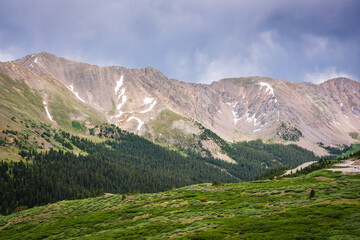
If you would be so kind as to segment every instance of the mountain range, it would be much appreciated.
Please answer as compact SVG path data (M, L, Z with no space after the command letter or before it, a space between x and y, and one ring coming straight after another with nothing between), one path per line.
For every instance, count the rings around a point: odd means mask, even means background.
M344 78L332 79L319 84L291 82L267 77L247 77L223 79L209 84L189 83L167 78L159 71L151 67L140 69L129 69L118 66L110 66L102 67L65 59L45 52L24 57L12 62L0 63L0 73L9 77L28 89L29 93L34 95L32 104L26 111L34 117L41 119L47 118L47 122L68 129L74 120L85 126L93 126L102 122L108 122L162 144L169 145L189 145L189 141L201 132L199 124L212 131L229 142L259 139L272 143L294 143L313 151L320 155L325 154L324 149L318 146L320 142L326 145L348 144L356 140L360 131L360 82ZM1 116L3 123L9 124L10 115L4 110ZM217 148L210 141L203 144L210 149ZM4 101L9 102L9 90L3 94ZM4 109L9 109L9 103L2 103ZM12 86L12 90L19 91L19 87ZM32 101L26 94L24 101ZM20 106L13 106L21 112Z

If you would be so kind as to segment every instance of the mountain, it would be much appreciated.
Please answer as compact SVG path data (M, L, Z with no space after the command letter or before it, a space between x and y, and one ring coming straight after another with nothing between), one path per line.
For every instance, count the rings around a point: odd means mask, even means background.
M226 141L200 123L165 107L164 100L150 99L151 95L144 95L144 90L139 96L131 95L132 98L124 98L130 105L140 101L144 108L132 113L125 113L136 124L125 125L137 133L142 133L143 138L106 122L116 120L114 116L119 110L115 108L114 113L104 112L103 98L93 98L92 105L88 103L91 92L86 95L70 79L68 84L64 84L53 75L40 68L36 72L28 69L41 64L43 58L39 56L27 67L15 62L0 63L0 165L0 214L8 214L23 206L32 207L67 199L75 199L79 194L87 197L100 189L109 193L126 193L130 191L157 192L192 184L215 181L234 182L250 180L274 168L291 166L318 159L314 153L295 145L266 144L259 140L231 143ZM127 95L121 93L120 98L130 96L118 80L116 89L110 88L114 92L124 91ZM107 88L94 86L95 95ZM150 119L139 128L138 121L146 121L141 116L146 116ZM78 63L54 57L58 59L76 67ZM105 92L100 96L108 96Z
M273 179L283 173L286 168L319 159L314 153L292 143L314 149L321 155L327 149L337 154L342 151L329 145L349 143L359 138L359 83L348 79L333 79L319 85L287 82L282 80L260 77L224 79L209 85L186 83L168 78L153 68L131 69L116 66L101 67L68 60L46 53L39 53L10 62L0 63L0 214L12 214L0 217L0 239L41 238L153 238L184 237L205 239L243 236L249 239L260 236L264 238L302 238L306 232L306 238L324 239L332 236L336 239L358 235L358 214L354 213L358 206L358 176L341 176L337 173L317 172L304 176L273 181L266 180L249 183L242 182L261 177ZM312 166L311 171L331 162L323 159ZM191 184L200 184L178 189L173 189ZM358 147L347 152L352 156ZM166 193L140 194L162 191ZM81 201L73 199L91 197ZM103 194L107 196L92 198Z
M346 78L332 79L320 84L290 82L266 77L254 77L223 79L210 85L204 84L187 83L168 78L154 68L136 69L128 69L117 66L101 67L64 59L44 52L19 59L12 63L5 63L13 69L5 69L5 73L17 78L25 78L30 88L41 89L45 100L48 89L36 76L57 83L59 88L65 89L81 102L83 107L90 106L102 114L98 114L107 121L127 130L146 136L150 139L170 145L200 132L194 121L198 122L228 141L250 140L259 138L269 142L292 142L321 154L326 152L316 144L320 141L326 145L348 144L354 141L353 135L360 132L360 83ZM174 130L183 135L180 140L173 135ZM73 119L84 120L77 114ZM50 104L54 99L48 99ZM49 106L49 112L54 111ZM0 71L4 72L3 66ZM35 76L34 80L30 75Z

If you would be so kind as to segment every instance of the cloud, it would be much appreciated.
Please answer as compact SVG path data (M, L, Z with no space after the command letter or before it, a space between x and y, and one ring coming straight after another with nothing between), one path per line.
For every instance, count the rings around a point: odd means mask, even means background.
M283 48L280 43L281 38L275 30L270 30L268 31L260 32L253 41L247 45L246 43L242 48L236 50L231 48L234 45L229 44L230 48L223 55L223 52L217 52L217 57L209 57L206 53L198 51L195 57L195 65L198 72L197 81L203 83L210 83L214 81L217 81L223 78L253 76L267 76L271 71L272 67L276 61L287 57L287 53Z
M200 74L198 78L198 82L203 83L210 83L214 81L217 81L224 78L237 77L244 76L259 75L260 71L258 68L258 66L247 59L239 59L235 58L231 59L226 59L222 58L220 59L212 60L206 64L206 66L204 69L204 73Z
M353 80L357 80L357 78L353 75L345 72L339 71L335 68L337 67L329 67L322 71L316 71L312 73L307 73L304 78L306 82L311 82L317 84L319 84L330 79L341 77L343 77L348 78Z
M0 5L0 46L4 50L9 46L16 46L20 51L1 51L5 59L10 59L8 52L14 56L19 57L36 52L47 51L57 55L94 64L106 65L113 64L131 68L155 67L169 77L190 82L202 82L209 83L223 78L235 76L260 75L298 81L302 80L303 72L311 72L315 65L320 69L325 69L329 66L335 66L339 69L347 69L360 77L360 44L360 32L356 27L359 21L360 1L316 0L291 1L285 0L255 0L251 1L241 0L210 1L204 0L180 1L152 0L124 1L107 0L100 4L95 0L60 1L26 0L1 0Z
M325 37L318 36L313 34L304 34L302 37L303 42L304 40L305 48L305 52L308 57L313 57L317 55L326 53L329 49L329 39Z
M3 62L15 60L15 58L13 54L9 52L7 51L9 50L4 50L0 49L0 62Z

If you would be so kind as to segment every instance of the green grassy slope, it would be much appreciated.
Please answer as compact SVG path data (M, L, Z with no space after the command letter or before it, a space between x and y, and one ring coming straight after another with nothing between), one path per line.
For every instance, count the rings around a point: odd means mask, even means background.
M58 128L64 129L71 132L76 132L72 125L72 121L77 120L83 124L96 125L103 123L106 121L99 112L87 105L82 103L65 87L57 83L52 79L43 78L42 81L46 87L44 90L38 90L27 85L23 79L13 79L1 73L0 74L0 129L7 129L20 131L26 129L24 125L20 121L24 122L30 120L36 122L43 122ZM43 102L46 99L49 111L54 121L53 123L48 119Z
M28 73L27 77L28 85L24 79L14 79L4 74L0 73L0 160L11 161L19 161L21 157L17 154L22 150L42 150L52 148L63 149L61 145L54 140L53 136L55 132L64 129L70 133L79 135L99 141L88 134L89 129L95 125L100 124L105 122L105 118L101 117L98 111L77 100L68 89L54 80L44 77L40 80L46 87L41 90L37 89L29 83L35 78L40 78L39 76L35 76L21 67L19 68ZM53 123L48 119L43 101L46 100L49 111L54 121ZM80 129L74 128L74 121L84 127ZM75 149L75 153L82 152Z
M121 195L109 195L81 200L63 201L57 203L22 211L8 216L0 217L0 239L143 239L164 239L172 237L180 239L360 239L360 175L342 175L338 173L331 173L325 170L320 170L304 176L271 181L263 181L227 184L216 186L209 184L200 184L155 194L140 194L132 196L128 196L123 200ZM311 189L315 189L315 198L309 198Z

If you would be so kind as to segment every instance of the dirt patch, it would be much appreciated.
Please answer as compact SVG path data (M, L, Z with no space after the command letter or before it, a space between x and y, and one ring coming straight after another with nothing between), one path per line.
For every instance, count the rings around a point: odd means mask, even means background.
M174 128L178 129L182 131L184 131L185 134L199 134L201 132L199 128L191 122L185 121L182 118L181 120L177 120L173 122L171 128L174 129Z
M360 200L358 199L338 199L333 201L332 202L332 203L347 204L353 204L358 205L360 204Z
M179 237L190 234L192 234L198 231L206 231L210 229L212 227L207 226L205 227L203 227L198 229L185 232L183 232L175 233L169 236L168 238L172 238Z
M171 205L171 207L175 207L176 208L189 204L188 201L185 201Z
M341 172L343 174L360 174L360 169L356 169L352 167L350 168L341 168L327 169L327 170L335 172Z
M292 173L297 173L295 172L301 170L301 169L306 167L312 164L318 162L316 161L310 161L312 162L308 162L304 163L301 165L293 169L289 170L284 174L283 175L283 176L288 175Z
M168 221L169 220L168 217L163 216L160 216L156 217L149 219L151 221Z
M145 218L151 216L149 214L145 214L143 215L134 217L132 220L132 221L136 221L140 219Z
M335 164L335 166L342 167L348 167L353 165L355 161L353 160L355 159L349 159L351 160L347 160L344 162Z
M195 221L201 220L208 215L204 215L206 216L198 216L191 218L182 218L178 219L179 222L184 223L193 223Z
M323 181L332 181L337 179L320 176L317 176L319 177L314 177L315 179Z
M360 166L360 159L359 159L355 161L352 165L356 166Z
M201 143L205 149L211 152L212 156L219 159L233 164L237 164L237 162L236 161L232 159L228 156L222 153L220 147L212 140L202 140Z

